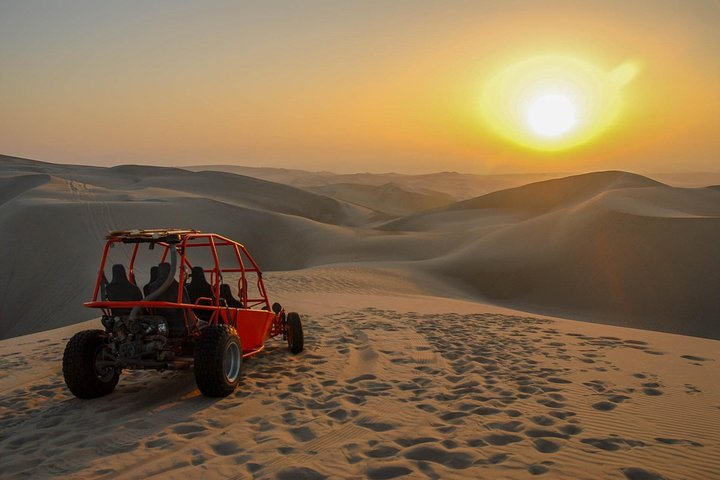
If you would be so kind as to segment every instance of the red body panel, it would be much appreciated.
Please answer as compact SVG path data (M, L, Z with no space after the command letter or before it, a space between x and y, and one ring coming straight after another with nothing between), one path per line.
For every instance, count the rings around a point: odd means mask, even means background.
M264 345L264 341L268 338L270 328L275 318L275 314L269 311L265 311L234 309L228 309L221 312L224 322L234 326L241 340L243 351L250 351L259 349Z

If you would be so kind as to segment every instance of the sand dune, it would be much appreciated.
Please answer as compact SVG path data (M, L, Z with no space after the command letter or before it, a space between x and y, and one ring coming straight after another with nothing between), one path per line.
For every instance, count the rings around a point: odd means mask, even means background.
M378 186L347 183L339 183L313 187L309 187L310 190L324 195L368 208L391 217L403 216L418 212L449 205L455 202L452 196L438 192L429 190L421 192L408 191L396 184L390 183Z
M178 478L197 477L297 479L348 478L525 478L710 479L720 470L720 403L718 341L526 315L496 307L426 295L431 281L389 271L354 267L271 273L266 276L271 296L304 315L307 351L295 357L280 342L272 342L265 354L245 362L242 383L232 396L219 400L200 397L191 372L135 372L124 374L114 394L87 402L72 397L63 385L60 363L64 342L76 330L97 327L98 321L0 342L0 476L7 478Z
M622 188L637 188L662 185L650 179L630 173L609 171L610 172L599 172L534 183L491 193L412 215L389 222L381 228L388 230L416 229L423 230L432 229L433 222L443 222L443 217L460 220L473 218L460 212L467 210L480 211L483 215L499 213L506 215L514 215L515 218L537 216L556 209L565 209L609 191ZM475 218L480 216L475 214Z
M76 323L93 315L80 304L89 297L105 232L117 228L166 226L191 227L222 233L245 243L265 270L287 270L330 264L387 266L393 270L438 277L449 286L443 295L490 301L528 311L576 317L602 322L720 339L720 299L720 253L715 244L720 235L720 191L715 188L673 188L644 177L623 172L601 172L545 181L496 192L378 224L378 211L293 187L223 172L195 172L157 167L124 166L109 168L56 165L5 157L0 165L0 181L3 187L0 208L1 249L9 253L0 272L0 334L2 338ZM428 197L393 187L385 198L378 194L384 187L351 188L365 203L395 214L406 208L419 208Z
M712 185L720 185L720 172L703 172L673 173L659 173L648 175L655 179L672 186L693 188L694 187L704 187Z
M421 194L432 193L439 193L447 195L457 200L464 200L495 191L520 186L532 182L565 176L559 173L515 174L494 174L482 175L453 172L443 172L413 175L394 173L363 173L341 174L329 172L316 172L294 169L290 169L228 165L205 165L201 166L181 167L193 171L204 171L209 170L222 171L255 177L298 187L320 187L336 184L350 184L360 186L380 186L391 183L405 190Z
M0 207L0 251L5 252L0 277L0 338L71 324L91 317L92 313L81 306L91 293L105 233L116 228L149 228L155 226L181 226L221 232L244 241L266 268L300 268L325 261L322 256L349 235L339 225L365 222L368 211L333 199L290 187L250 178L215 172L197 174L177 169L130 166L105 169L90 167L62 166L5 157L0 164L0 180L3 186Z
M603 172L543 182L500 192L389 222L381 228L393 231L451 232L471 239L461 247L421 263L424 271L439 273L487 299L532 310L561 314L583 314L590 320L716 338L720 338L720 301L715 293L720 289L720 253L711 239L720 237L720 196L716 189L681 189L666 186L642 177L621 172Z
M447 209L452 210L479 209L499 209L520 211L535 214L541 214L559 208L566 208L580 202L588 200L598 195L608 191L626 188L638 188L662 185L657 182L645 177L625 172L613 171L607 171L573 176L540 182L491 193L483 196L454 204Z
M106 168L48 164L3 156L0 160L0 176L7 178L14 176L24 177L29 172L39 173L45 179L49 174L71 185L70 191L77 195L85 194L88 199L111 200L115 197L121 200L144 200L163 201L164 197L193 196L221 201L234 205L277 212L303 217L322 222L342 225L362 222L366 210L323 196L288 186L258 179L219 172L208 172L194 173L181 169L134 165L128 165Z

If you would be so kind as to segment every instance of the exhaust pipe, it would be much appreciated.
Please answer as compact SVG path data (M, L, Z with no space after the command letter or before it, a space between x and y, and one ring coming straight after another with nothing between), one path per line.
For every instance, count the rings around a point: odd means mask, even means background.
M162 295L170 286L173 282L177 265L177 252L174 244L170 244L170 272L167 277L157 290L153 291L142 299L142 301L151 301ZM130 323L134 322L142 307L136 304L132 309L128 318L128 322Z

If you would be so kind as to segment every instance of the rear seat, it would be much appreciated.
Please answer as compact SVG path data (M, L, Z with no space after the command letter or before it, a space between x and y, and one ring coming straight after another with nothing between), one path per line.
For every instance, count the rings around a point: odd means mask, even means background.
M140 301L143 297L142 293L139 288L128 280L125 268L122 264L115 264L112 268L112 279L105 287L106 296L108 301ZM116 308L111 310L113 316L129 315L132 309L124 309Z
M220 297L225 300L228 307L235 308L243 308L242 302L236 299L232 294L230 286L226 284L220 284Z
M186 290L188 294L190 302L194 304L200 298L209 298L214 303L215 298L213 294L212 287L207 281L202 267L198 266L192 268L191 277L191 282L187 285ZM203 320L209 320L213 312L209 310L198 309L194 311L197 317ZM208 304L206 301L204 304Z

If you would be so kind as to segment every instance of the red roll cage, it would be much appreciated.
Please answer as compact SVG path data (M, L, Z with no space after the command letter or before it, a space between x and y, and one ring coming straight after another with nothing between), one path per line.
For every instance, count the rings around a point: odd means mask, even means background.
M241 244L218 234L202 232L195 230L151 229L153 230L130 230L112 231L107 236L93 294L92 300L84 303L85 307L103 309L104 315L111 315L111 309L126 309L138 306L147 310L174 308L186 311L209 310L213 311L208 323L227 323L235 326L241 314L271 314L269 301L264 285L260 269L245 247ZM165 262L172 248L176 249L178 257L177 263L179 272L177 297L175 302L161 301L110 301L97 298L106 279L104 272L109 250L116 244L134 244L128 269L129 280L135 284L135 263L141 244L150 244L150 248L160 247L164 249L160 261ZM210 248L214 264L212 268L203 268L204 272L210 274L210 283L214 298L199 298L193 303L185 303L183 299L184 287L187 275L185 266L191 270L193 266L188 257L188 252L194 248ZM223 273L239 273L238 286L243 307L239 309L229 308L220 297L220 287L223 282ZM218 251L219 247L230 249L236 262L233 266L221 266ZM257 291L259 296L248 298L248 273L255 273L257 277ZM273 337L283 332L279 321L275 320L265 331L263 337ZM195 315L186 315L186 323L197 322ZM191 328L191 332L198 333L198 328Z

